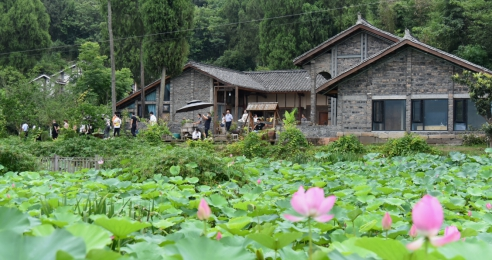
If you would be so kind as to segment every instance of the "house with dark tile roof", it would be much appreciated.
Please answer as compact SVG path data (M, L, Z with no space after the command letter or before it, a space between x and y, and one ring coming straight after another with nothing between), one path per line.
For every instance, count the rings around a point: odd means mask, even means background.
M150 99L143 113L153 112L166 116L172 121L195 117L197 113L213 110L218 117L226 109L230 109L236 121L249 102L278 102L281 112L296 108L312 122L313 126L301 126L308 137L327 137L336 135L355 134L363 142L383 142L389 137L400 137L406 132L415 132L435 143L457 141L456 137L464 131L479 128L485 121L477 112L475 106L469 97L468 88L453 82L452 76L466 70L491 74L490 70L420 42L406 30L403 38L376 28L359 15L356 24L327 40L292 61L300 69L294 70L242 72L190 61L184 68L182 75L166 79L164 101L158 102L151 93L160 91L160 80L145 87ZM215 107L201 111L175 114L176 109L195 99L213 102ZM137 110L140 92L118 102L118 109L127 108Z

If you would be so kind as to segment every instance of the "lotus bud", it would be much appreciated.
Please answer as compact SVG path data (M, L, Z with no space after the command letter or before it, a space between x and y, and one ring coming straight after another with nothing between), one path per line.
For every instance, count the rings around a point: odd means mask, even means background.
M219 240L222 238L222 235L220 231L219 231L216 236L216 239Z
M410 230L409 232L409 236L413 238L415 238L417 235L417 230L415 226L416 225L412 225Z
M211 211L210 207L204 199L201 199L198 209L197 215L199 220L206 220L210 217Z
M391 229L392 221L391 217L388 212L386 212L382 220L382 224L383 230L389 230Z
M486 207L488 210L492 209L492 206L489 202L488 204L487 202Z
M471 217L472 216L472 212L470 211L468 211L467 215Z
M257 181L257 184L260 184L261 182L261 180L259 178Z

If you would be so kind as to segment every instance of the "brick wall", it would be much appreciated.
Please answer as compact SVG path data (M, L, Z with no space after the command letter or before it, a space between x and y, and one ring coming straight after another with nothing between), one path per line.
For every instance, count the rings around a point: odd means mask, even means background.
M453 94L466 94L468 89L453 82L450 76L461 71L461 68L439 58L422 52L413 48L408 47L372 65L362 72L338 84L339 96L337 122L342 131L355 132L371 131L372 127L372 97L376 95L396 95L407 101L406 123L406 130L410 132L410 103L412 95L434 95L440 99L448 99L448 130L448 134L453 132Z
M211 96L212 80L211 78L196 71L191 69L184 72L180 75L172 79L171 80L171 90L172 109L173 114L178 108L185 106L187 101L196 100L200 100L205 102L209 102L212 100ZM196 120L198 113L204 114L211 111L212 107L190 112L176 113L173 121L178 122L185 118Z
M361 51L361 35L362 34L358 33L345 40L338 44L337 49L337 54L338 56L347 55L360 55Z

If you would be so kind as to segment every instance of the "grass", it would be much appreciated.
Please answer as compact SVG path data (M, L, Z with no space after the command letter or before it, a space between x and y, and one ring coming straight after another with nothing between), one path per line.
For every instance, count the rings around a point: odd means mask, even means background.
M479 145L469 146L449 145L435 145L434 147L443 153L441 154L443 155L447 155L451 152L459 152L470 155L481 155L485 153L485 151L484 151L487 147L487 145Z

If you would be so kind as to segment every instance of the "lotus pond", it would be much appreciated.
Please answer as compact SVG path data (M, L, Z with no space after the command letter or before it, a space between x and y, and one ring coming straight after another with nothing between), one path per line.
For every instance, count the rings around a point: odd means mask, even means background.
M454 152L447 156L420 154L410 157L379 158L377 154L368 154L359 162L318 163L328 154L316 154L316 162L300 165L285 161L275 161L259 158L250 160L243 157L234 157L224 166L243 175L240 182L234 180L207 186L196 177L181 176L183 165L172 167L169 173L156 174L150 179L141 182L133 175L117 169L87 170L72 174L52 172L6 172L0 179L0 259L182 259L186 260L231 259L425 259L483 259L492 254L492 213L486 206L492 199L492 155L474 156ZM459 240L440 247L428 246L412 251L405 246L415 240L408 235L412 224L412 208L426 193L438 199L443 208L444 218L440 233L448 226L455 226L461 233ZM326 222L308 221L290 222L284 214L298 215L291 205L292 196L302 186L323 188L325 195L336 195L336 202L330 212L334 217ZM197 212L201 199L205 199L212 214L204 221L197 219ZM387 211L391 217L391 228L383 231L382 220Z

